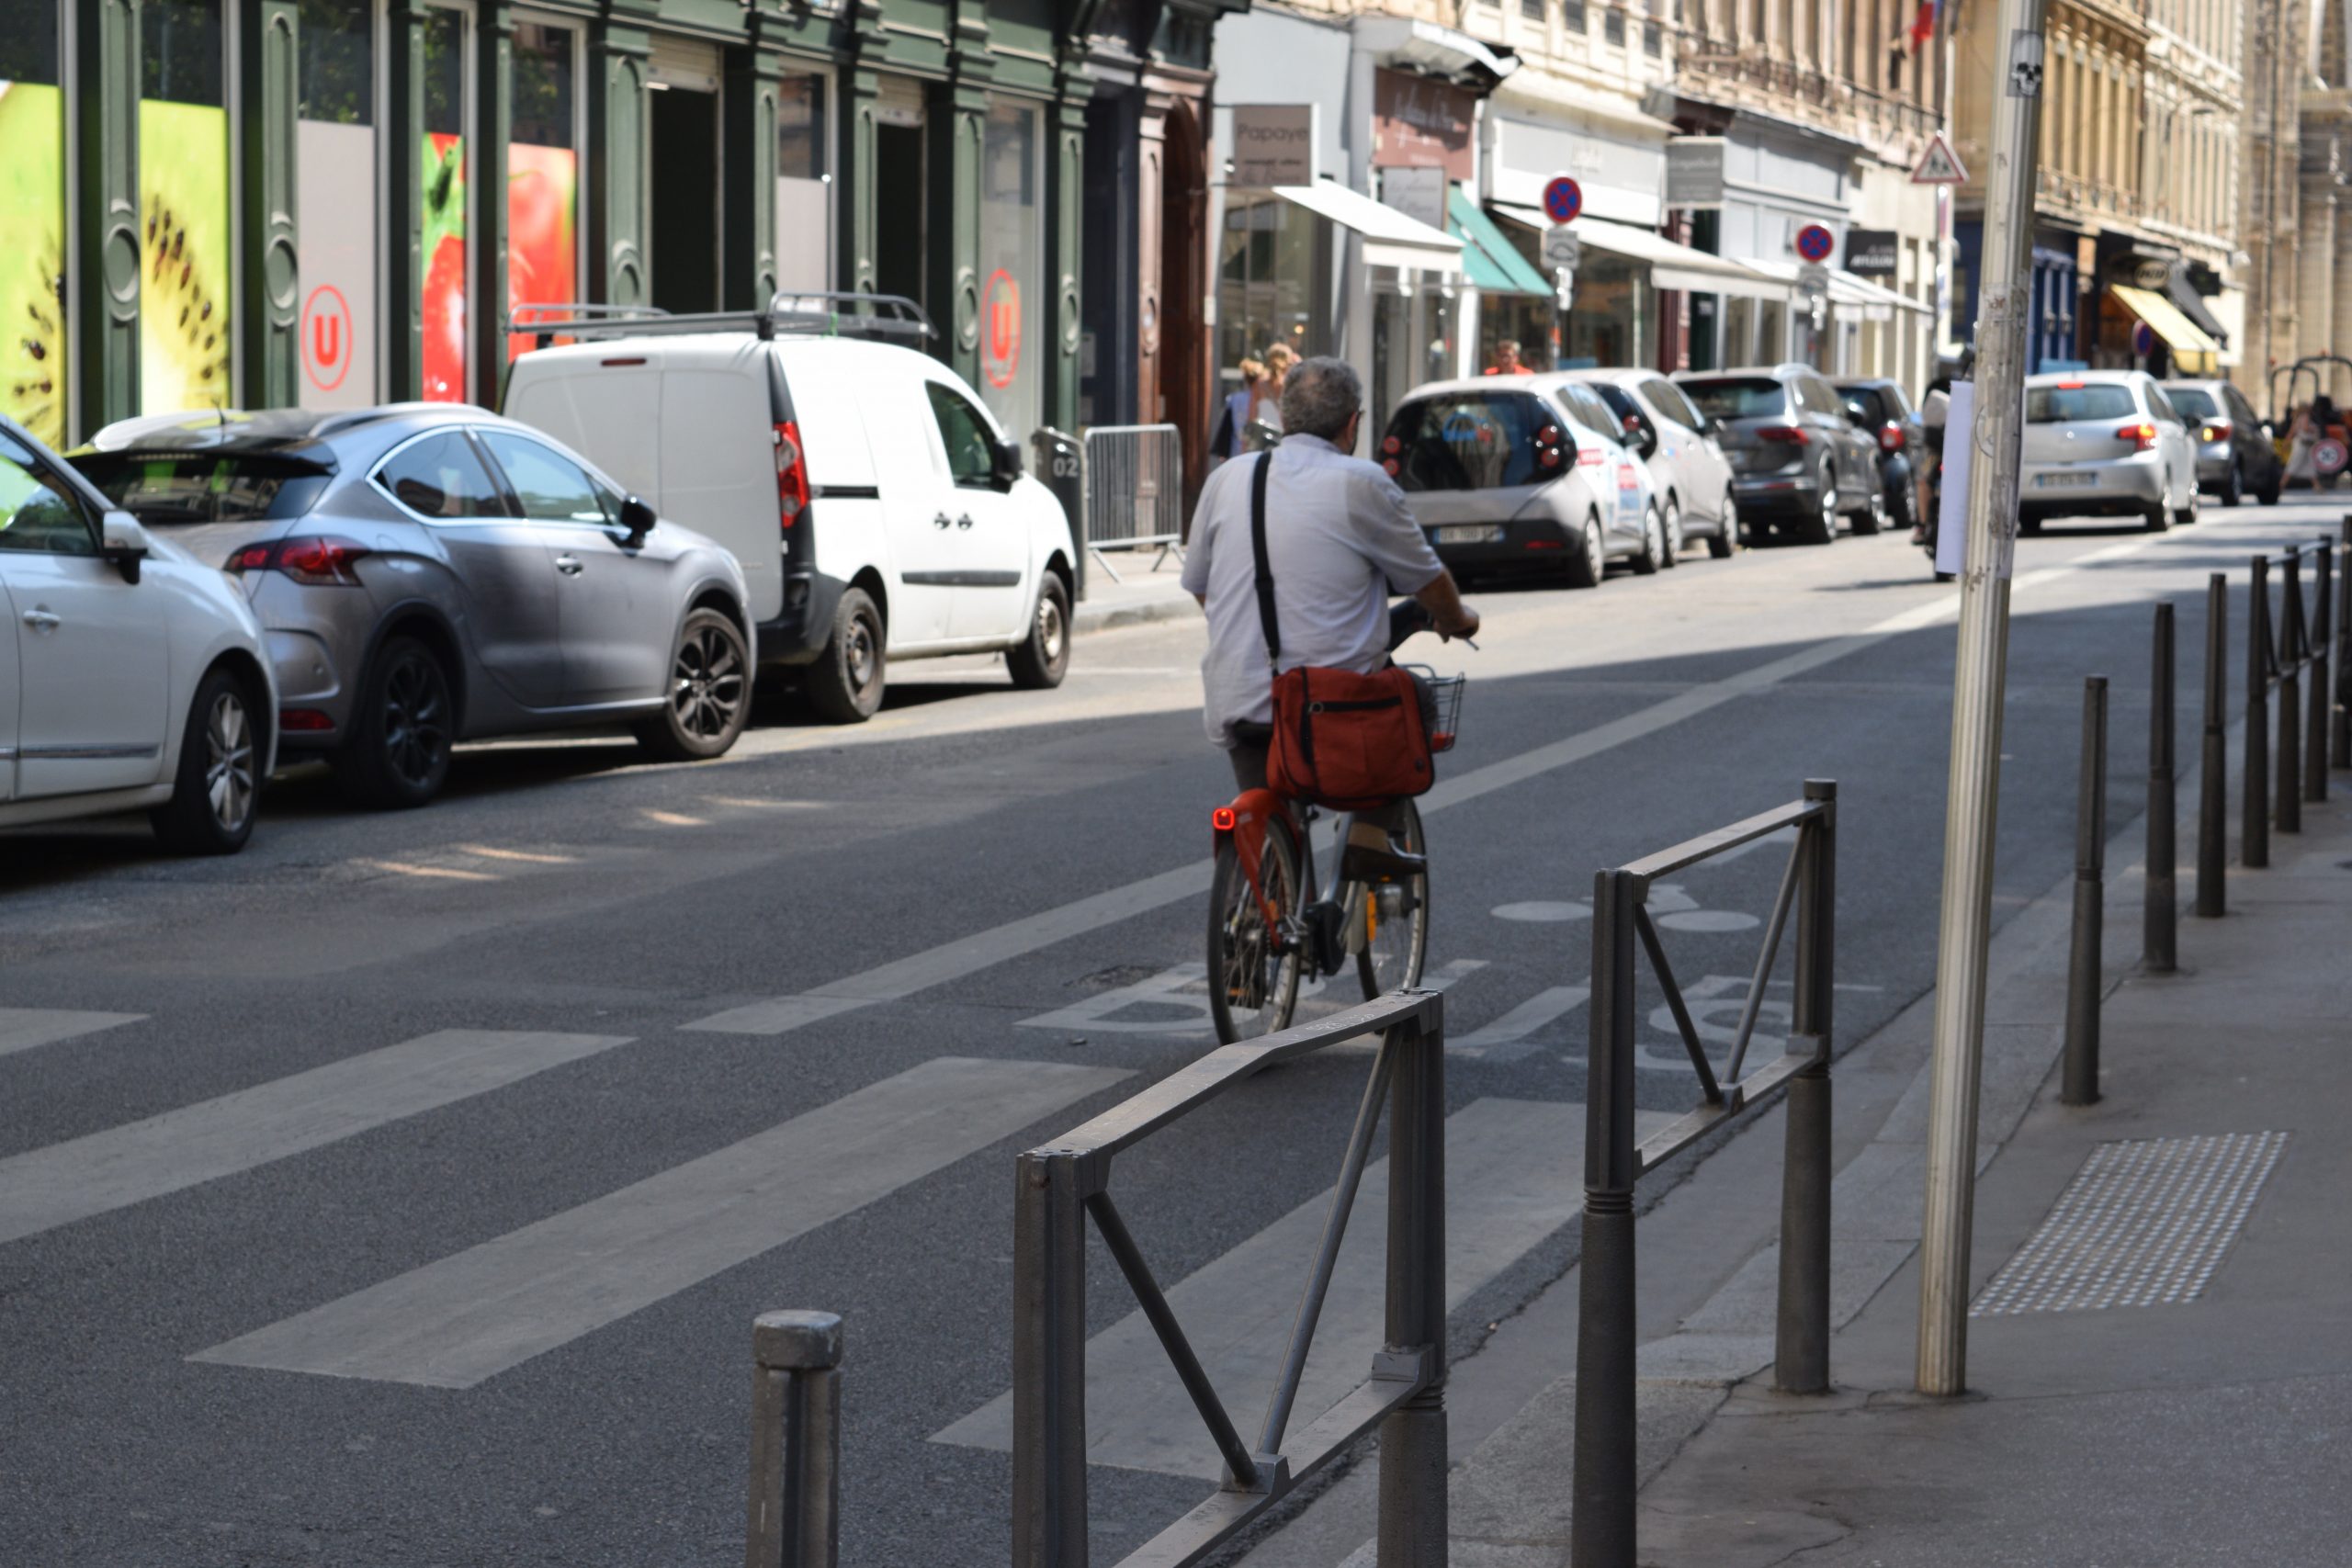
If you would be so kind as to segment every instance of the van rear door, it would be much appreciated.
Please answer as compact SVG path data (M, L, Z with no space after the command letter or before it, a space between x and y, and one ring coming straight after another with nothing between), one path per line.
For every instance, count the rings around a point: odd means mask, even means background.
M775 468L775 446L766 344L745 337L673 356L663 372L660 422L663 484L659 506L663 517L707 535L736 557L744 573L753 622L773 621L784 604L783 536Z

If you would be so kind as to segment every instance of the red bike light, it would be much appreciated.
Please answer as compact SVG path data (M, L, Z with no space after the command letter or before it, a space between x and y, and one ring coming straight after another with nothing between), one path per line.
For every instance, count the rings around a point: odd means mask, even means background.
M1230 805L1215 808L1212 814L1213 828L1219 832L1232 831L1237 824L1237 814Z

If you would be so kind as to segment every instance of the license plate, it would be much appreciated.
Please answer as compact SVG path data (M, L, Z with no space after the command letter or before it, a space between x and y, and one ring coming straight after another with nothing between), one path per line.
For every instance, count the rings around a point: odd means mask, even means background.
M1495 525L1462 525L1438 527L1435 531L1436 543L1446 545L1465 545L1500 542L1504 536L1504 527Z
M2088 486L2097 482L2098 476L2086 473L2065 473L2060 472L2039 475L2037 480L2038 486L2044 488L2057 488Z

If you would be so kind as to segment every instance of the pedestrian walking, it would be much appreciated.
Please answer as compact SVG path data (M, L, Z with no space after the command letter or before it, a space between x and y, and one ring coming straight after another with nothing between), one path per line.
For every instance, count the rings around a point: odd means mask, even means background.
M1267 376L1266 365L1257 358L1244 357L1237 367L1242 385L1225 398L1223 414L1211 444L1211 457L1217 463L1245 451L1245 434Z

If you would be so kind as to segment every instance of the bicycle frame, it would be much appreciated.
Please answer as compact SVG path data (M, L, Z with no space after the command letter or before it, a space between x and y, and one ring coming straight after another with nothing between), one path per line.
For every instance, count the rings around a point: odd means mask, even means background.
M1292 807L1270 791L1251 789L1212 815L1215 840L1233 839L1242 869L1267 927L1284 947L1295 947L1306 959L1308 971L1317 977L1335 976L1363 940L1358 903L1363 887L1343 878L1344 854L1336 852L1320 897L1283 919L1267 902L1261 880L1264 833L1272 829L1287 833L1295 848L1301 887L1311 891L1317 886L1311 828L1321 813L1310 804ZM1325 909L1337 914L1336 930L1345 935L1327 954L1313 938L1314 922L1333 919ZM1336 818L1338 842L1343 846L1355 823L1355 813L1346 811Z

